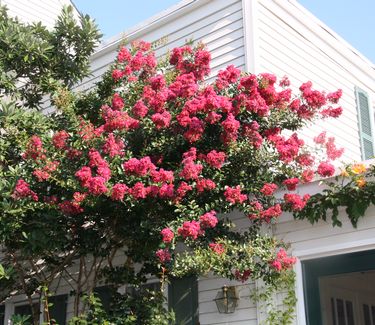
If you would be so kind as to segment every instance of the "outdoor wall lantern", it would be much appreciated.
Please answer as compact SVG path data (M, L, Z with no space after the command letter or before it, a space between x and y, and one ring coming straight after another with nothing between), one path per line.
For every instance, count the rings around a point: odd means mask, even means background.
M237 296L236 292L236 288L233 286L224 286L221 291L219 291L215 299L214 300L217 306L219 313L223 313L227 314L234 313L235 310L238 305L238 301L239 299Z

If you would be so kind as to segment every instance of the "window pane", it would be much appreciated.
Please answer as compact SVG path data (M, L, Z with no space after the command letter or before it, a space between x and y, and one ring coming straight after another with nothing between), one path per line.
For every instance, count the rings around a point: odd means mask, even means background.
M336 314L336 307L334 298L331 298L331 303L332 313L333 321L333 325L337 325Z
M346 301L346 311L347 321L347 325L354 325L354 318L353 305L351 301Z
M373 325L371 324L370 313L369 306L365 304L363 306L364 317L365 323L364 325Z
M371 311L373 324L375 324L375 306L371 306Z
M346 325L345 319L344 304L343 300L341 299L337 299L336 302L337 309L338 321L338 325Z
M32 320L32 312L29 304L27 304L23 305L15 306L14 314L16 314L24 316L30 316L30 320ZM34 311L38 316L39 318L40 312L40 307L39 303L34 303L33 306Z

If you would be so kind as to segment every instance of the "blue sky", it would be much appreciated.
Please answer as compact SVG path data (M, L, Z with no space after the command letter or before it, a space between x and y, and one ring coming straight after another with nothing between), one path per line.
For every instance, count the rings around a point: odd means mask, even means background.
M308 9L316 16L356 48L369 59L375 63L375 0L299 0L300 3ZM179 2L178 0L73 0L77 7L81 12L86 13L95 18L103 34L105 39L124 31L129 28L159 12Z

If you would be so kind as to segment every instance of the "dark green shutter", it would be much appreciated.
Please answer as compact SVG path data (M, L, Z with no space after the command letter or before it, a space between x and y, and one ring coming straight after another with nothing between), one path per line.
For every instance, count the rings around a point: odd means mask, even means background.
M168 300L169 308L175 312L176 320L176 325L196 325L199 323L198 302L198 285L196 277L186 277L179 279L172 279L170 284L168 288Z
M96 287L94 290L94 292L98 298L100 298L104 311L109 312L110 308L111 301L113 294L113 290L108 286L103 286L101 287Z
M370 102L368 94L360 88L355 88L357 107L359 120L358 120L360 136L362 157L363 161L374 157L373 129L373 111Z
M4 325L5 321L4 317L5 315L5 306L3 305L1 306L0 307L0 325Z
M50 318L60 325L65 325L66 323L67 303L68 295L56 295L58 296L53 296L49 298L49 303L53 305L50 308Z

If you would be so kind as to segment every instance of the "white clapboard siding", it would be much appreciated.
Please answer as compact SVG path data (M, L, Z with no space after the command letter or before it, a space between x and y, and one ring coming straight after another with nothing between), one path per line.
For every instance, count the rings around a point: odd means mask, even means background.
M250 295L254 292L255 288L254 283L243 283L236 281L232 281L225 279L212 276L202 277L198 281L199 295L199 320L201 325L228 324L246 324L253 325L257 324L257 313L256 304L251 300ZM239 298L238 305L234 314L219 314L214 300L224 285L235 286Z
M27 23L37 22L41 21L43 25L50 29L55 25L55 22L63 7L64 6L73 5L75 17L78 18L79 14L70 0L0 0L0 5L4 5L8 7L8 12L11 16L16 17L22 22Z
M331 34L332 44L328 44L320 37L329 32L319 25L309 17L304 17L305 13L300 7L295 5L295 1L259 0L257 8L258 44L258 72L272 72L281 77L285 75L289 76L294 86L298 87L301 83L311 80L315 89L331 91L341 88L344 94L340 104L344 107L344 114L338 119L329 119L307 128L302 132L303 136L311 139L322 131L327 130L335 137L338 145L345 148L343 159L347 161L361 160L360 143L357 119L357 111L354 92L355 86L363 88L373 95L375 90L374 84L375 76L370 64L368 64L369 73L372 73L372 78L369 82L369 76L358 67L362 60L359 55L355 61L350 61L347 55L340 50L340 46L345 43ZM296 17L305 18L307 23L303 23ZM319 28L319 34L315 30Z
M237 0L215 0L214 6L211 1L201 1L201 5L194 10L188 12L183 16L161 25L156 28L145 33L141 27L137 30L123 33L123 37L129 41L136 39L141 39L152 42L162 39L164 40L163 44L156 48L156 56L160 57L167 53L168 50L178 46L182 46L188 41L192 40L196 45L199 42L203 42L211 52L212 56L211 66L212 70L211 76L214 76L220 69L224 69L227 65L232 64L243 69L245 64L244 53L244 44L241 1ZM114 61L118 47L121 41L121 37L117 37L109 46L99 49L97 53L93 55L91 69L92 67L92 76L84 80L76 89L82 91L92 88L96 82L100 80L101 76L108 68L110 64Z

